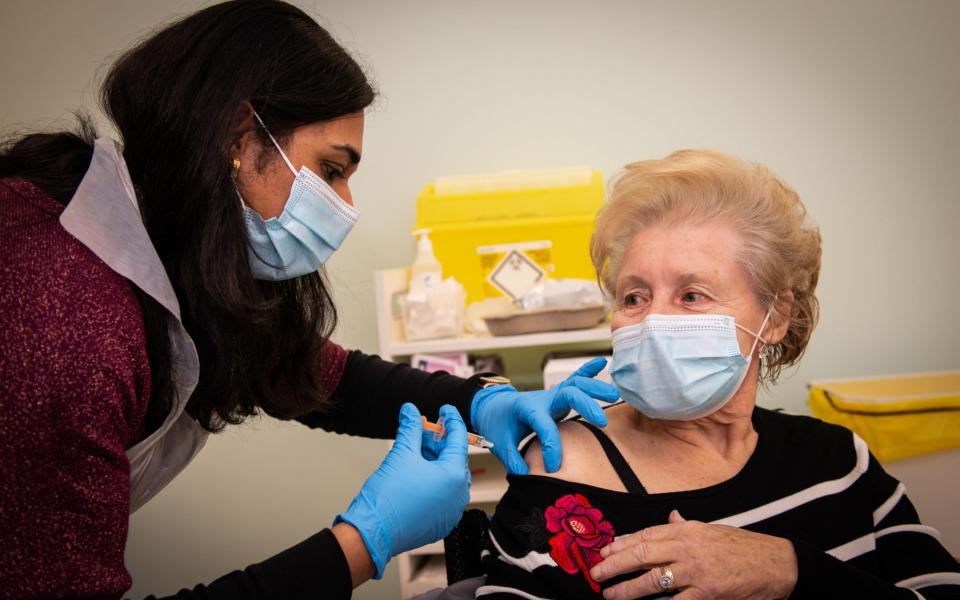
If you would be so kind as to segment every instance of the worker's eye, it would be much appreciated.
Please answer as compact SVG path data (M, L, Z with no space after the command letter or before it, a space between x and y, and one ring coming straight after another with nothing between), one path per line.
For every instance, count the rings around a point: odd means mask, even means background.
M325 163L323 166L324 175L326 180L329 182L335 181L344 177L344 172L343 168L336 165Z

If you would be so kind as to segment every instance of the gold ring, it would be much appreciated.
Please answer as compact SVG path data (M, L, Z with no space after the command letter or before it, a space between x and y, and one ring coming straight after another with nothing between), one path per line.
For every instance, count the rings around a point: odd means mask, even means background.
M665 565L659 567L660 575L658 581L658 583L663 590L669 590L673 588L674 584L674 577L671 568Z

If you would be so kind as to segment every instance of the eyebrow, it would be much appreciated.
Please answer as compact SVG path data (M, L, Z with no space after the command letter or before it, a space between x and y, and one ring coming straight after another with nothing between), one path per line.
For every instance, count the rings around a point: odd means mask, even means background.
M361 155L353 146L346 144L342 145L332 145L331 147L336 150L343 152L347 154L352 164L358 164L361 159Z
M651 286L642 278L633 274L625 276L623 283L625 288L640 287L646 290L650 290Z
M704 278L698 275L690 273L686 273L681 275L678 279L678 283L681 287L689 285L704 280Z
M646 290L651 290L652 286L641 277L634 275L626 275L623 281L624 287L639 287ZM677 279L677 286L682 287L695 283L706 281L704 277L700 275L692 273L686 273L680 275Z

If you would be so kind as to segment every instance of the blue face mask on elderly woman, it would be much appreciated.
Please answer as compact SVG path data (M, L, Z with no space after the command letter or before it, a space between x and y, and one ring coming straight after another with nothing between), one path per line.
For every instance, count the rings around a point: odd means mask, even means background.
M315 271L337 250L351 230L359 215L355 208L347 203L321 178L304 165L298 172L267 128L258 114L253 114L271 140L295 178L281 216L264 220L258 212L243 203L244 219L249 241L249 262L255 278L266 280L283 280L295 278Z
M649 315L639 324L619 328L613 334L613 353L611 375L624 400L650 418L666 420L692 420L711 414L725 405L742 385L758 342L767 344L761 337L773 308L767 311L758 333L737 324L732 316L709 314L685 315ZM736 334L737 327L756 338L747 357L742 356Z

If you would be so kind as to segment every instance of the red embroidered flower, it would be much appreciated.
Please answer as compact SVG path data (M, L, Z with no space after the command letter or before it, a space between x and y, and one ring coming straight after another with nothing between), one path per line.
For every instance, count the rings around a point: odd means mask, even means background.
M615 533L611 524L603 518L602 511L592 507L587 499L578 493L561 497L544 512L547 530L555 534L548 540L551 548L550 555L563 570L571 574L581 571L592 589L598 593L600 588L590 575L588 570L601 561L600 550L612 541Z

